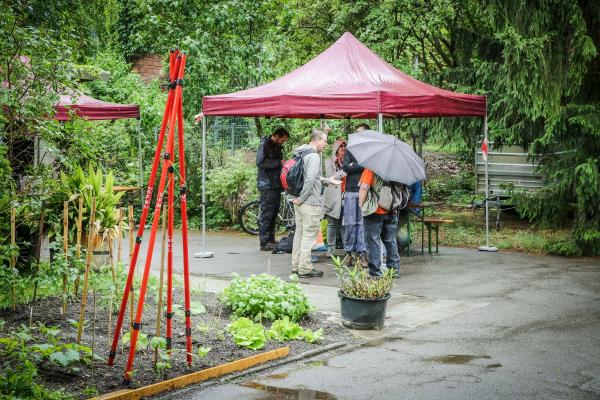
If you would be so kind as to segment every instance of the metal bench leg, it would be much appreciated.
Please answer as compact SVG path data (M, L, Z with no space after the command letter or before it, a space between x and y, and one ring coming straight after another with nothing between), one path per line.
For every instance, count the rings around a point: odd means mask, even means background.
M437 226L435 227L436 239L436 253L439 253L438 245L439 239L439 235L438 237L439 231L439 226Z
M427 224L428 234L428 251L430 255L432 252L431 240L432 238L431 231L433 227L429 224Z

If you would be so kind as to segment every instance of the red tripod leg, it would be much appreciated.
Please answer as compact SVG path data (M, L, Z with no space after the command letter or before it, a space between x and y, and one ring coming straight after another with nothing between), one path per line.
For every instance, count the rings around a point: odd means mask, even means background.
M108 360L108 365L113 365L119 338L120 335L129 294L132 289L134 274L143 234L146 220L149 210L161 153L163 145L165 131L169 117L172 113L175 91L173 85L171 84L164 113L154 157L153 163L150 175L138 230L136 238L136 242L130 263L127 279L117 320ZM178 74L178 70L180 65L180 58L175 56L179 54L178 50L170 52L170 77L172 84Z
M174 141L175 120L177 115L177 107L181 106L182 87L180 83L183 77L184 62L182 62L179 71L177 80L178 84L175 90L174 105L169 121L169 134L167 144L167 150L164 155L164 159L154 212L152 227L149 240L149 244L143 276L138 299L137 312L130 340L130 349L124 376L125 383L129 383L131 379L131 372L135 355L137 340L141 326L141 320L143 312L143 308L152 258L158 223L162 206L166 178L168 169L172 164Z
M187 192L185 168L184 128L183 119L183 111L180 103L177 109L178 133L178 156L179 162L180 184L181 218L181 223L183 254L184 293L185 305L185 325L187 362L190 367L192 363L192 346L191 323L191 314L189 270L188 244L187 207ZM182 60L182 65L185 66L187 56L183 53Z
M173 235L174 207L174 174L173 165L171 165L168 172L169 174L169 181L167 202L168 206L168 224L167 222L168 230L168 265L167 269L168 273L167 284L167 303L166 326L166 349L169 350L172 348L172 320L173 316L172 305L172 293L173 261L173 245L172 247Z

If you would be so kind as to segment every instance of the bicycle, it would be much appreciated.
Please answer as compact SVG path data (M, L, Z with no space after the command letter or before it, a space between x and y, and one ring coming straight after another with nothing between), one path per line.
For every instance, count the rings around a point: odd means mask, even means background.
M242 206L238 213L238 221L243 230L244 231L249 234L258 235L258 220L260 213L259 200L254 200ZM290 199L289 201L283 191L282 194L281 204L276 221L276 232L281 233L288 231L293 230L295 226L295 215L293 205Z

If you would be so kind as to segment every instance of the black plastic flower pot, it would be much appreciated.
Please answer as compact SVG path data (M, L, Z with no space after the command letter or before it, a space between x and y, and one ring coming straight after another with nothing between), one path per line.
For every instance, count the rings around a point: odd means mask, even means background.
M341 313L342 325L348 328L363 330L382 329L384 326L387 302L391 295L389 292L384 297L376 299L368 299L349 297L338 290L338 294L341 304Z

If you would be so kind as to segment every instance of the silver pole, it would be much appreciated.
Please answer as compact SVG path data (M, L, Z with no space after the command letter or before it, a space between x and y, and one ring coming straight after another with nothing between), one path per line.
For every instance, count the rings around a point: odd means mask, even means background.
M143 179L143 163L142 148L141 125L141 118L137 117L138 123L138 150L139 172L139 184L141 200L141 204L143 207L144 202Z
M378 113L378 130L380 133L384 133L383 128L383 117L382 113Z
M485 158L485 181L486 185L485 198L485 213L486 235L486 246L480 246L479 249L480 251L495 252L499 250L496 247L490 246L489 237L489 190L488 167L488 155ZM487 109L486 114L484 118L484 141L488 143L488 134L487 113Z
M194 254L194 258L209 258L214 256L214 253L206 250L206 207L205 205L206 201L205 185L206 177L206 134L207 128L206 117L202 117L202 206L201 204L202 212L202 251Z

